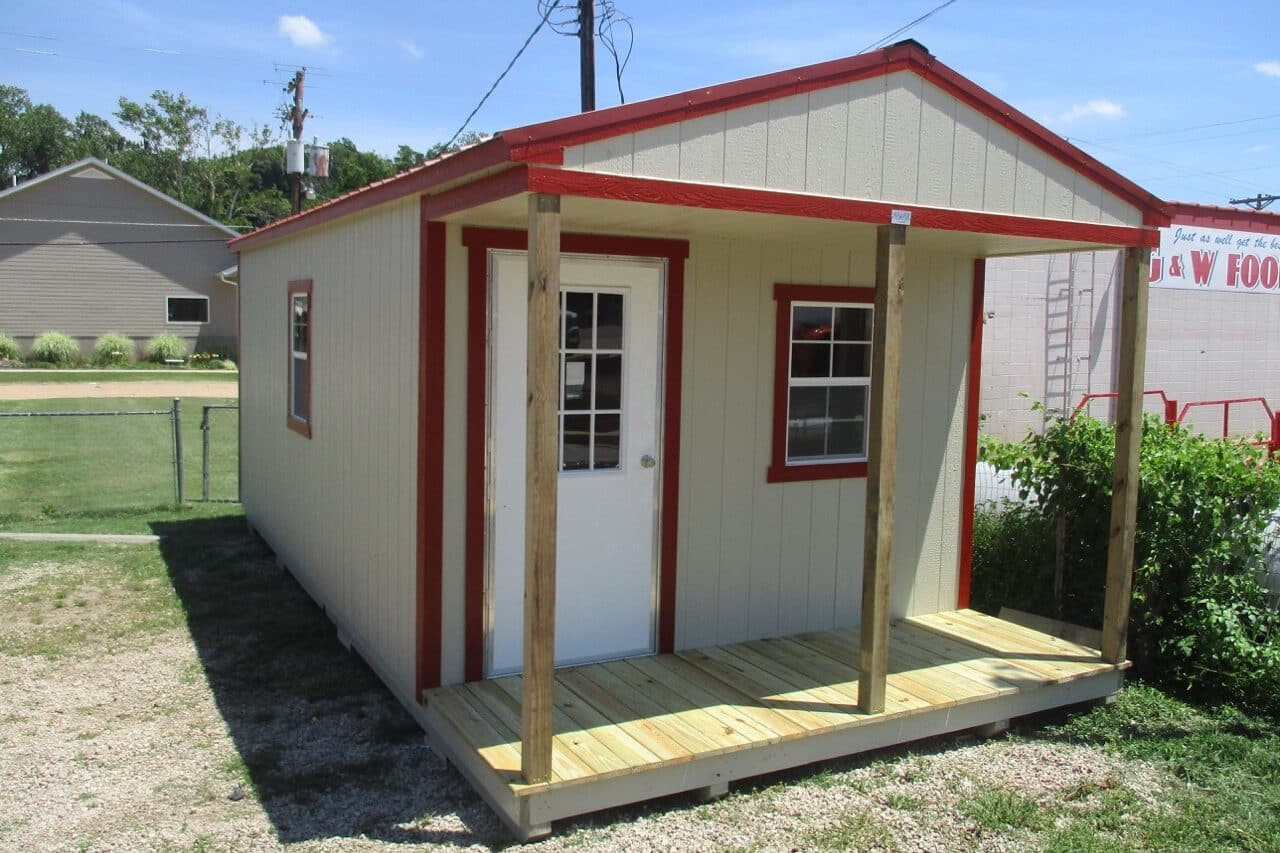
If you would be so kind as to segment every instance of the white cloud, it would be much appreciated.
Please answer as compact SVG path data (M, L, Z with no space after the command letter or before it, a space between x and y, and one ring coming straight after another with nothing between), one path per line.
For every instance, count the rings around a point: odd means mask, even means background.
M317 24L305 15L282 15L278 20L278 34L287 38L296 46L317 48L326 46L333 41L332 36L321 30Z
M1090 100L1082 104L1075 104L1069 111L1059 115L1059 121L1070 122L1087 117L1099 117L1109 119L1118 119L1124 117L1125 113L1123 106L1104 98Z
M421 48L411 41L403 39L398 41L399 46L413 59L422 59L426 53Z
M1254 69L1258 72L1266 76L1280 78L1280 61L1262 61L1258 62L1254 65Z

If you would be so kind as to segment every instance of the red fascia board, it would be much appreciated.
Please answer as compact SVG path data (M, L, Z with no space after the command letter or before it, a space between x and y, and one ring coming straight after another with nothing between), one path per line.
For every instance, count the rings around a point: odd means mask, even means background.
M1171 224L1230 229L1237 229L1270 234L1280 234L1280 213L1225 206L1171 201L1166 204L1173 220Z
M689 244L687 240L564 232L561 236L560 248L563 253L611 256L664 258L672 261L687 259L689 254ZM513 229L477 227L464 227L462 231L462 242L464 246L519 251L527 250L527 232Z
M438 220L451 214L527 191L528 166L519 165L514 168L495 173L471 182L463 184L437 194L424 196L422 200L424 215L427 219Z
M893 210L910 210L914 228L980 233L1117 246L1158 246L1159 231L1143 227L1098 224L823 196L773 190L745 188L531 167L529 171L529 191L631 202L749 212L887 225Z
M502 137L509 142L511 159L536 162L569 146L632 132L908 69L1014 132L1029 139L1047 153L1139 208L1144 214L1144 224L1159 226L1167 224L1163 201L944 64L916 43L903 43L865 54L821 63L504 131Z
M369 208L406 196L427 191L441 184L462 178L472 173L508 162L508 148L499 136L452 155L367 186L228 241L228 246L236 252L345 217Z

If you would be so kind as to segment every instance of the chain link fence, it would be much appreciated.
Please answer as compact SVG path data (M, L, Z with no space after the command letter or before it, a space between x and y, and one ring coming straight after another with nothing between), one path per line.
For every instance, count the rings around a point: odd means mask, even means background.
M175 398L166 406L162 400L91 399L15 401L0 404L0 518L26 518L171 506L201 500L238 501L238 404Z

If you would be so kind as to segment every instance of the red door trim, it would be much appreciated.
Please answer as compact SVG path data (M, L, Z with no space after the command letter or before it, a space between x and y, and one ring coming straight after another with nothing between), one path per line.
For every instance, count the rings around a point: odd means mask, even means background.
M427 220L425 203L420 206L419 350L418 355L418 446L416 574L416 648L415 699L421 701L422 690L441 684L443 601L443 522L444 500L445 321L446 224Z
M465 677L469 682L484 678L485 511L486 393L488 382L488 253L490 249L526 250L528 237L525 231L464 227L462 237L468 253L468 374L465 523ZM682 365L684 262L688 255L688 241L681 240L570 233L561 236L561 250L565 253L659 258L667 260L667 282L662 466L661 527L659 550L658 652L674 650L678 524L681 384Z
M957 608L969 608L972 570L972 553L976 482L976 467L978 460L978 431L980 415L982 337L984 325L985 259L979 258L974 260L971 303L971 331L966 402L960 538L958 548L958 591Z
M1061 240L1117 246L1158 247L1160 232L1150 227L1110 225L827 196L766 189L738 187L537 167L529 167L528 191L641 203L748 212L876 224L888 224L894 210L911 211L913 227L918 228Z

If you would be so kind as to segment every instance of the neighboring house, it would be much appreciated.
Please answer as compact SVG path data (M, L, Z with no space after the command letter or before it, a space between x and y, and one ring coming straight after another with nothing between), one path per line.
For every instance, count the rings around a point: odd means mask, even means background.
M458 768L521 838L545 834L558 818L693 788L714 797L732 780L1104 696L1122 683L1132 538L1113 547L1101 653L967 609L984 262L987 256L1120 248L1128 257L1125 365L1139 363L1143 268L1166 217L1158 199L947 67L913 41L863 55L505 131L484 142L235 239L242 273L242 494L248 520ZM1133 534L1133 502L1120 499L1112 527ZM1136 473L1137 443L1123 441L1119 465Z
M1182 407L1189 402L1262 397L1274 407L1280 404L1280 282L1280 213L1180 202L1167 203L1173 224L1161 230L1161 246L1152 259L1146 388L1162 391ZM983 433L1014 440L1043 427L1045 413L1068 413L1087 395L1114 391L1117 379L1117 308L1120 255L1114 251L993 259L987 266L982 395ZM1230 435L1269 433L1265 407L1256 402L1232 404L1226 424ZM1222 406L1195 407L1188 411L1185 422L1215 435L1223 432ZM1105 400L1091 405L1093 415L1109 418L1111 406ZM1161 412L1161 400L1151 394L1147 410Z
M97 337L109 331L127 335L143 346L150 337L167 332L185 339L190 352L220 351L236 354L237 317L234 255L225 245L237 233L100 160L87 158L0 192L0 331L16 338L25 352L38 334L54 330L73 336L87 355Z

